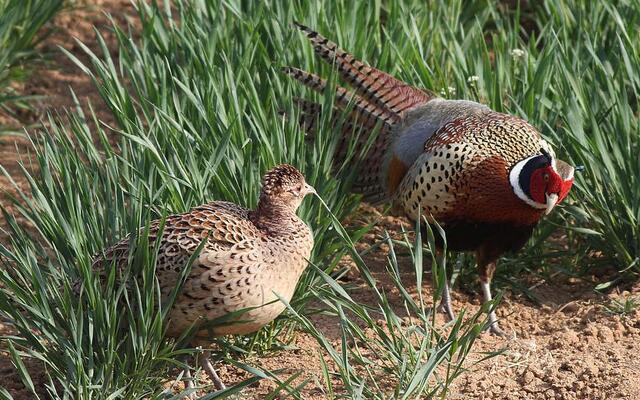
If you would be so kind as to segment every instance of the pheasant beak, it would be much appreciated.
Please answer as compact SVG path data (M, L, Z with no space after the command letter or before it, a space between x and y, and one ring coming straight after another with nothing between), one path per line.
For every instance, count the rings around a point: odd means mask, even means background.
M311 194L315 194L317 193L315 189L310 185L306 183L304 184L303 195Z
M554 193L550 194L546 194L546 206L545 215L547 215L550 213L557 203L559 198L558 194Z

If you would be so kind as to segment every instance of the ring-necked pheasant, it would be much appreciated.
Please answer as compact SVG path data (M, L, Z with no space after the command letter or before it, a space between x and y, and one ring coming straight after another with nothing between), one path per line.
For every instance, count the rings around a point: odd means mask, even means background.
M194 262L189 275L170 312L168 335L177 337L193 325L213 320L232 312L249 309L235 319L243 322L230 322L210 328L215 336L252 333L275 319L286 307L275 294L289 301L292 297L299 278L306 267L314 242L310 228L295 214L305 195L315 192L298 170L284 163L265 173L257 210L249 210L228 202L216 201L197 207L186 213L167 217L160 235L160 221L151 222L148 245L152 248L160 241L156 264L156 270L163 299L170 295L178 280L181 271L202 242L206 242ZM126 237L100 254L94 261L94 269L104 276L105 269L113 265L124 269L129 255L129 238ZM207 353L202 359L205 370L219 389L225 388L211 364ZM198 332L194 344L210 344L208 328Z
M449 250L475 252L484 299L491 301L490 284L498 257L506 251L515 251L523 247L539 220L567 196L574 180L574 168L555 157L553 150L534 127L522 119L495 111L477 102L462 100L447 100L411 86L358 60L316 32L300 24L296 24L311 42L317 55L335 67L341 78L355 88L355 93L337 86L336 106L349 112L339 134L341 139L337 148L336 162L341 163L351 139L355 141L355 152L360 170L354 188L371 202L389 202L414 221L419 215L435 219L445 230ZM323 91L328 83L316 75L291 67L285 67L284 72L312 89ZM300 123L306 130L315 125L320 104L299 100L302 108ZM444 292L441 306L450 318L454 318L448 285ZM502 334L496 321L495 313L491 311L489 327L492 332ZM369 132L379 132L372 141Z

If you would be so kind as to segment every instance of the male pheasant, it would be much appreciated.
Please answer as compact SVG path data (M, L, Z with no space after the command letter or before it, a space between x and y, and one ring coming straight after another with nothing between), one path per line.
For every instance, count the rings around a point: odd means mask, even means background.
M335 67L342 79L354 87L355 94L337 86L336 107L349 111L341 128L336 157L338 163L342 163L350 140L354 140L359 169L354 188L371 202L389 202L414 221L421 216L437 221L444 228L449 250L475 252L485 302L491 300L490 284L497 260L503 252L520 250L529 238L539 220L567 196L574 180L574 168L555 157L553 150L534 127L522 119L495 111L477 102L462 100L447 100L409 85L358 60L321 35L302 25L296 24L311 42L317 55ZM284 72L309 87L322 92L326 86L326 81L313 74L291 67L285 67ZM320 105L300 99L302 108L300 123L307 129L314 126ZM450 318L454 318L447 284L441 306ZM489 315L489 328L493 333L502 334L493 311Z
M216 201L197 207L186 213L167 217L161 234L159 220L150 224L149 245L152 249L160 241L156 264L156 271L163 299L170 295L182 270L202 242L206 242L194 262L189 275L170 312L168 335L178 337L187 329L237 311L247 310L234 320L210 328L215 336L251 333L275 319L285 307L276 294L289 301L292 297L299 278L306 267L314 242L310 228L295 214L305 195L315 192L298 170L283 163L265 174L257 210L249 210L228 202ZM94 260L94 267L102 276L110 265L120 268L126 267L130 241L127 237L103 252ZM219 390L225 388L206 355L203 359L203 366ZM209 327L195 334L197 343L209 343Z

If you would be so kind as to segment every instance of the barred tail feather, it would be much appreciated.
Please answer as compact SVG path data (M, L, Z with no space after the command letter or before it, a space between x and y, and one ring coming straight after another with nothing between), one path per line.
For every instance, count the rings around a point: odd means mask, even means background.
M372 202L384 201L387 196L383 167L385 156L391 147L393 126L402 120L406 112L431 100L434 96L404 83L388 74L365 64L340 48L334 43L304 25L296 23L297 27L304 33L311 42L317 55L335 67L340 77L355 89L352 92L340 86L336 86L336 106L341 109L350 111L342 122L339 132L340 136L335 159L336 167L345 161L347 154L353 151L359 168L354 187L355 191L364 195L365 199ZM284 67L283 72L315 91L323 92L328 84L325 80L314 74L292 67ZM300 123L304 130L315 129L321 107L316 104L299 103L301 110ZM333 126L339 126L340 113L334 113ZM373 140L370 135L379 127L377 135Z
M304 33L311 42L317 55L336 68L343 79L355 88L356 92L361 95L363 99L392 114L396 117L400 117L407 111L418 105L425 103L434 97L433 95L409 85L380 70L365 64L340 48L336 44L304 25L294 22L297 27Z
M295 98L294 101L299 110L298 124L303 131L306 132L309 138L313 138L317 127L322 108L321 105L315 102L299 98Z
M338 86L336 90L335 104L337 108L334 113L331 125L339 129L339 142L337 143L334 164L336 168L344 163L349 153L354 154L354 162L359 165L359 170L354 183L354 191L363 195L365 199L371 202L380 202L386 198L386 193L381 183L381 168L385 152L390 146L392 125L399 119L393 114L381 109L342 87ZM318 126L322 106L317 103L301 99L296 99L297 106L301 109L297 124L312 138ZM321 93L326 89L327 81L314 74L292 67L284 67L283 72L308 87ZM371 139L371 135L379 126L379 131L373 143L369 143ZM348 110L347 114L341 113L340 110Z
M332 118L329 124L340 132L335 152L334 163L336 170L342 166L351 153L355 163L360 163L359 172L354 183L354 191L364 195L367 200L376 202L384 199L384 189L378 185L380 170L385 152L389 145L390 133L391 126L383 123L379 128L374 125L363 123L363 117L354 112L346 114L342 113L340 109L334 108ZM319 126L322 109L321 104L304 99L296 98L295 103L299 110L298 124L302 130L306 132L308 138L313 139ZM375 139L371 137L372 132L378 133Z
M385 124L389 124L397 121L396 117L389 113L374 106L364 99L357 95L350 92L342 87L336 86L336 103L340 108L345 109L353 108L353 111L360 115L358 116L363 118L362 123L368 126L374 126L378 122ZM292 67L284 67L282 71L304 85L316 91L321 92L326 88L328 82L314 74Z

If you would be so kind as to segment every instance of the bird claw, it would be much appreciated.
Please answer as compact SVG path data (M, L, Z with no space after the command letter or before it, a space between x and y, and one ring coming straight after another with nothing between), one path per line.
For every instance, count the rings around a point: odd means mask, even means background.
M437 308L437 311L446 315L449 319L449 321L452 321L456 319L456 316L452 308L451 302L446 302L444 297Z
M225 390L227 388L217 374L210 360L211 353L208 351L206 351L201 355L200 362L202 368L207 374L211 380L215 387L217 391ZM191 392L184 397L191 400L199 398L195 390L194 380L191 373L189 367L184 367L185 388Z
M508 337L507 333L500 328L497 323L498 322L493 322L487 329L487 331L497 336L505 338L509 338Z
M489 323L486 329L486 331L487 331L497 336L505 338L509 338L509 335L499 327L497 317L495 311L490 311L488 315Z

